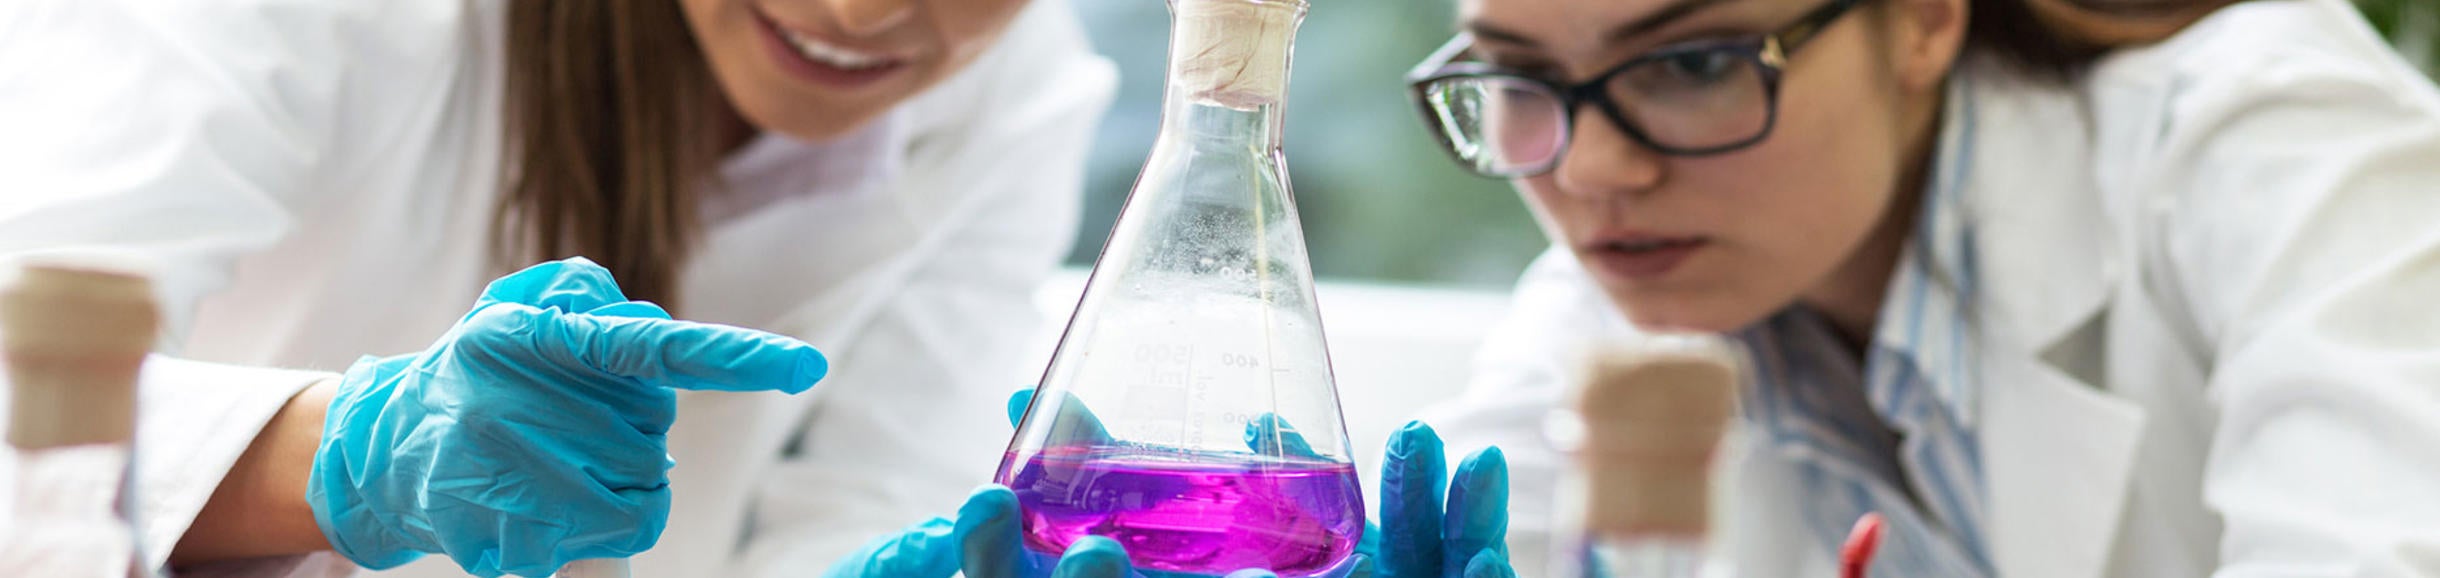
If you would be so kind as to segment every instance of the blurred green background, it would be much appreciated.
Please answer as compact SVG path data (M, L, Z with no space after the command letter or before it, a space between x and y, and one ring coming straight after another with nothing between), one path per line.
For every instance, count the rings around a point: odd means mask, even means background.
M1505 288L1544 243L1523 207L1504 182L1477 178L1459 168L1440 152L1406 101L1403 73L1448 38L1453 21L1449 0L1315 0L1296 39L1284 145L1316 275L1333 278ZM1166 3L1159 0L1075 0L1097 49L1118 64L1122 78L1117 99L1101 126L1087 172L1087 208L1071 264L1091 265L1157 133L1169 21Z
M1504 182L1475 178L1448 161L1417 121L1404 93L1403 73L1449 37L1453 23L1450 0L1315 0L1297 40L1285 146L1316 275L1343 280L1495 289L1507 287L1544 243L1526 211ZM1168 26L1167 4L1159 0L1076 0L1096 48L1118 64L1122 81L1116 102L1103 123L1087 170L1087 210L1070 263L1088 267L1094 260L1157 132ZM2369 19L2395 40L2403 53L2427 71L2440 70L2440 0L2358 0Z
M2440 77L2440 0L2358 0L2357 4L2361 7L2370 21L2388 35L2406 57L2436 77Z

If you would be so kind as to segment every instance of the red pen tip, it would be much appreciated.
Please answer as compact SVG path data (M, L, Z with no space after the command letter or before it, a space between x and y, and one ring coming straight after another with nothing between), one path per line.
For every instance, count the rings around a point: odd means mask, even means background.
M1842 549L1841 558L1841 578L1866 578L1866 570L1877 551L1883 531L1884 521L1882 516L1875 511L1861 516L1853 527Z

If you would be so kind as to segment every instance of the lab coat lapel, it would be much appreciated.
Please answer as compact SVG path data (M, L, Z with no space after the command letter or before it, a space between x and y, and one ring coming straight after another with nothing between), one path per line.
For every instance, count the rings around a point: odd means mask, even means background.
M2008 577L2094 577L2105 572L2124 506L2145 416L2142 408L2108 394L2101 372L2109 298L2117 281L2115 229L2094 189L2091 166L2030 166L2023 159L2077 159L2090 157L2083 106L2071 93L2020 84L2018 79L1982 74L1968 110L1983 127L1971 154L1975 167L1966 186L1966 207L1982 236L1975 249L1983 271L1980 338L1986 344L1980 428L1986 484L1990 550L1998 575Z
M2145 414L2139 407L2111 396L2034 357L2011 355L2006 367L1993 367L1999 375L1985 394L1984 453L1993 561L2001 577L2099 577L2108 562L2125 501Z

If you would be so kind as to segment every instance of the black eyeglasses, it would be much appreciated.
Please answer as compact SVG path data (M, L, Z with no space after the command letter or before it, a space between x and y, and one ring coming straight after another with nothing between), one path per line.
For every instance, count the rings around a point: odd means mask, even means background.
M1685 43L1633 58L1582 84L1564 86L1486 63L1458 60L1472 49L1472 36L1460 34L1409 74L1410 89L1428 127L1457 159L1478 174L1495 178L1516 178L1545 174L1555 168L1571 140L1575 114L1585 103L1595 104L1622 132L1660 154L1680 156L1714 155L1753 146L1767 138L1776 120L1780 80L1789 55L1863 0L1834 0L1779 31L1756 38Z

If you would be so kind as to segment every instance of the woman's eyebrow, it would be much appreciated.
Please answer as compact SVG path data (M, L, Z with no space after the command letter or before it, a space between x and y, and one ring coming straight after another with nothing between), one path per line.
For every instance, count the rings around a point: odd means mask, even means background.
M1644 16L1614 28L1604 38L1605 43L1614 44L1622 43L1663 28L1712 6L1737 0L1676 0ZM1539 48L1541 44L1530 35L1493 23L1480 20L1469 20L1461 27L1477 39L1515 45L1528 48Z
M1605 39L1609 43L1621 43L1663 28L1707 8L1733 0L1677 0L1643 17L1612 29Z
M1515 45L1528 48L1539 48L1541 44L1530 35L1508 29L1496 24L1480 21L1468 21L1463 26L1465 31L1477 39Z

